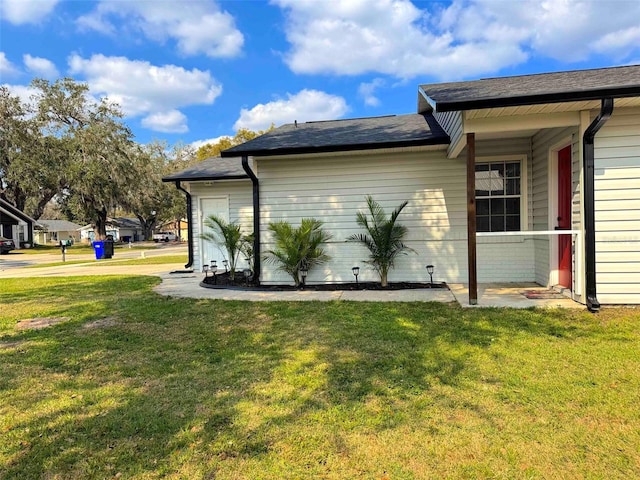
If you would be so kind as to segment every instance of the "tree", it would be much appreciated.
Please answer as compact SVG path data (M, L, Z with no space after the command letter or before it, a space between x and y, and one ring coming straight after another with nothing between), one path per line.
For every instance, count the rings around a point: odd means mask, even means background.
M33 80L32 85L37 91L37 119L44 124L47 131L61 142L68 162L65 174L66 185L63 191L62 202L76 217L93 225L98 239L106 237L107 212L119 203L120 199L138 179L132 160L133 143L131 131L121 122L122 115L117 107L104 98L97 102L88 96L88 85L66 78L53 83L40 79Z
M66 163L66 156L63 143L60 139L43 133L43 123L34 115L35 109L31 104L22 102L19 97L12 95L6 87L0 85L0 197L7 201L34 218L39 218L43 212L46 205L64 187L64 175Z
M283 221L269 223L269 229L273 234L275 242L275 249L265 251L265 260L278 265L278 269L284 271L292 277L296 286L300 286L300 273L302 269L310 270L315 266L323 264L331 258L320 245L329 241L333 237L322 229L323 222L312 218L303 218L299 227L295 228L287 222Z
M207 158L219 156L221 151L225 150L237 145L244 143L272 130L276 127L272 124L268 129L255 132L245 128L240 128L233 137L226 136L221 138L215 143L209 143L202 146L198 149L196 153L198 160L203 160Z
M150 240L157 223L166 219L171 219L172 209L176 200L176 189L170 185L162 182L162 176L166 173L169 162L166 142L154 141L146 145L133 145L130 154L132 173L137 179L119 199L119 203L139 219L143 232L143 236L146 240Z
M199 162L198 161L195 151L190 145L185 145L181 143L177 143L172 148L171 153L165 168L165 175L181 171ZM181 220L187 217L186 203L184 194L175 188L170 188L171 206L163 217L168 221L174 220L178 236L180 236L180 228Z
M221 217L214 215L209 215L204 222L205 226L212 230L212 233L206 232L201 234L201 238L215 243L225 249L227 254L229 265L229 277L232 282L235 278L236 265L240 254L246 249L245 244L247 242L246 237L242 234L240 225L233 222L227 222Z
M365 261L377 271L380 277L382 288L387 286L388 271L394 267L394 263L397 256L413 250L402 242L407 232L406 227L397 223L397 219L402 211L407 205L407 201L400 204L388 219L383 209L370 195L366 199L370 220L365 213L358 211L356 218L357 224L364 228L367 233L353 234L348 237L347 241L360 243L369 249L369 260Z

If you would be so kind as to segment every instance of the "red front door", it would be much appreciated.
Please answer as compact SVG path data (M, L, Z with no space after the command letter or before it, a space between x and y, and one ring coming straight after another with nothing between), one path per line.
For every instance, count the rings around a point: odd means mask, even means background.
M568 146L558 152L558 191L557 230L571 230L571 225L572 182L571 169L571 147ZM558 282L562 287L571 288L572 282L572 254L571 235L558 235L559 256L558 261L559 278Z

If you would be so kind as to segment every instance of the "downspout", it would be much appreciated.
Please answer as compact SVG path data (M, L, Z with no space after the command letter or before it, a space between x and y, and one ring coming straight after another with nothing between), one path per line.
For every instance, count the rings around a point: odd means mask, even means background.
M248 156L242 156L242 167L251 180L253 188L253 226L254 242L253 246L254 260L254 281L257 286L260 282L261 263L260 240L260 213L259 190L259 182L257 177L248 165Z
M182 187L180 181L176 181L175 184L177 189L185 193L186 197L187 216L188 222L187 231L188 229L188 263L184 265L186 269L193 266L193 230L192 207L192 201L191 194L186 190Z
M602 98L600 113L586 130L583 136L583 158L584 192L583 198L584 202L585 255L586 285L586 303L589 311L596 312L601 308L596 295L596 253L595 230L595 202L594 195L595 185L594 162L594 138L597 133L610 117L613 111L614 103L613 98Z

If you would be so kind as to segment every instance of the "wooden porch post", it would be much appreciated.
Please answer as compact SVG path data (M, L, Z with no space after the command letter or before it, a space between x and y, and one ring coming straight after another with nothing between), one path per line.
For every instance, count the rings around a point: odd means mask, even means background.
M477 272L476 249L476 213L475 190L475 133L467 133L467 217L468 230L467 234L468 238L468 272L469 294L469 305L477 305Z

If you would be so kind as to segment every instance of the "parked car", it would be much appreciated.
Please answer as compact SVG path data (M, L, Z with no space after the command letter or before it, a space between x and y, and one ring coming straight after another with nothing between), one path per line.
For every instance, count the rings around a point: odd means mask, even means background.
M153 241L157 243L158 242L162 241L164 242L175 241L177 238L175 234L170 232L161 232L153 235Z
M0 254L4 254L9 252L15 249L15 245L12 239L9 239L4 237L0 237Z

